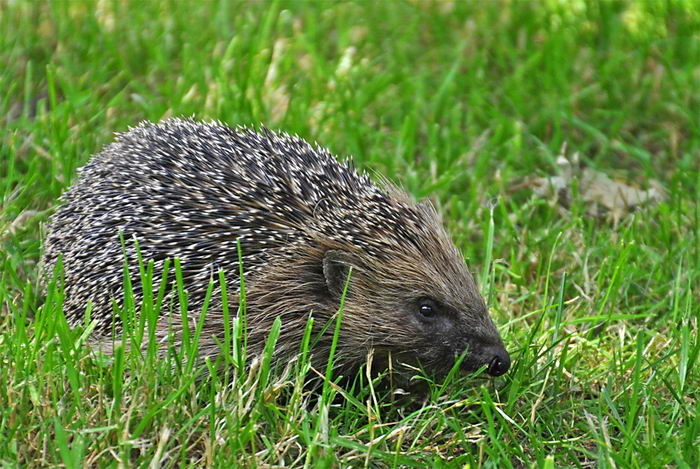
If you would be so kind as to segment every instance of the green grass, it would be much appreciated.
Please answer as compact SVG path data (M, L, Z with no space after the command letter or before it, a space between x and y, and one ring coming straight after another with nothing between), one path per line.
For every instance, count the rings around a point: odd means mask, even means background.
M700 6L691 0L428 2L189 2L0 0L0 427L0 463L4 466L160 466L455 467L697 467L700 463L700 341L698 337L700 261ZM69 330L60 311L61 285L50 289L44 313L37 268L43 224L79 167L117 132L142 120L192 114L233 124L263 124L316 140L341 155L354 155L357 165L398 182L416 196L434 199L477 277L514 360L512 371L495 381L463 378L432 389L425 401L396 400L366 381L353 389L338 388L327 380L320 394L309 393L303 383L309 368L304 356L284 370L274 370L264 360L249 370L241 365L239 336L219 359L233 363L223 372L210 362L211 379L190 359L173 368L179 357L191 357L197 337L162 361L152 352L120 351L108 361L82 345L91 330ZM532 195L528 180L556 173L556 158L563 143L589 167L642 186L655 178L667 191L666 201L618 221L588 217L579 197L565 210Z

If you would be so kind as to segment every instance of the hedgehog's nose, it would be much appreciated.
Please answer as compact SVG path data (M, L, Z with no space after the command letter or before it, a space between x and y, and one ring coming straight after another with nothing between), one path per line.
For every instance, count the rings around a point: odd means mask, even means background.
M511 362L509 355L506 350L499 346L496 350L491 350L492 356L490 359L487 370L487 373L492 376L500 376L506 373L510 367Z

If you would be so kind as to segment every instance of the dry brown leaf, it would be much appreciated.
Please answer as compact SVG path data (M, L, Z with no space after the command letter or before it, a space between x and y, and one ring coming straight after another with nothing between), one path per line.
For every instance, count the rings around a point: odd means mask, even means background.
M665 199L664 190L656 180L648 180L649 189L643 190L635 187L625 182L612 179L607 175L591 168L580 168L578 153L573 154L570 159L565 156L566 149L564 145L561 155L557 159L559 174L554 176L532 180L533 191L537 196L549 199L564 209L568 207L573 195L572 186L577 185L578 193L585 205L587 214L593 217L608 215L615 223L633 211L644 205L656 203Z

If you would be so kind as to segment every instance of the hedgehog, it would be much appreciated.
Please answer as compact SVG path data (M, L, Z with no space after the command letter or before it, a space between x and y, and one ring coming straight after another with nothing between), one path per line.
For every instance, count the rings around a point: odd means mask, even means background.
M282 324L274 355L275 363L289 362L298 352L310 316L313 320L312 366L323 367L329 358L335 328L327 325L336 319L342 301L342 315L333 364L349 374L371 360L373 370L421 369L436 377L445 376L460 359L460 369L466 373L484 369L491 376L502 376L510 367L510 357L461 254L448 235L436 210L429 202L415 202L407 193L383 179L375 185L366 174L355 169L350 158L341 162L326 149L286 133L242 127L231 128L219 123L173 118L157 124L144 122L120 135L80 169L77 182L61 196L62 203L50 220L43 248L44 275L49 279L59 258L63 267L64 312L71 327L84 324L87 305L91 303L92 345L111 353L122 325L114 310L124 302L124 265L128 266L133 296L137 305L143 298L135 239L143 262L153 262L156 279L160 279L168 259L180 259L182 281L187 293L188 322L197 323L211 281L223 270L228 285L226 306L219 287L215 287L206 311L199 346L199 357L216 356L224 340L224 306L235 314L244 284L248 356L259 356L277 317ZM155 334L160 342L182 333L182 316L163 310L156 321Z

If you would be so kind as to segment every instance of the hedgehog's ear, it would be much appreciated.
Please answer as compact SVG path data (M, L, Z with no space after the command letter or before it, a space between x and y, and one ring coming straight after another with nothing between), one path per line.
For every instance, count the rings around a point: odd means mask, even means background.
M323 272L328 290L331 295L334 299L340 299L343 293L345 286L351 267L355 270L357 264L350 253L340 250L328 250L325 254L323 260Z

